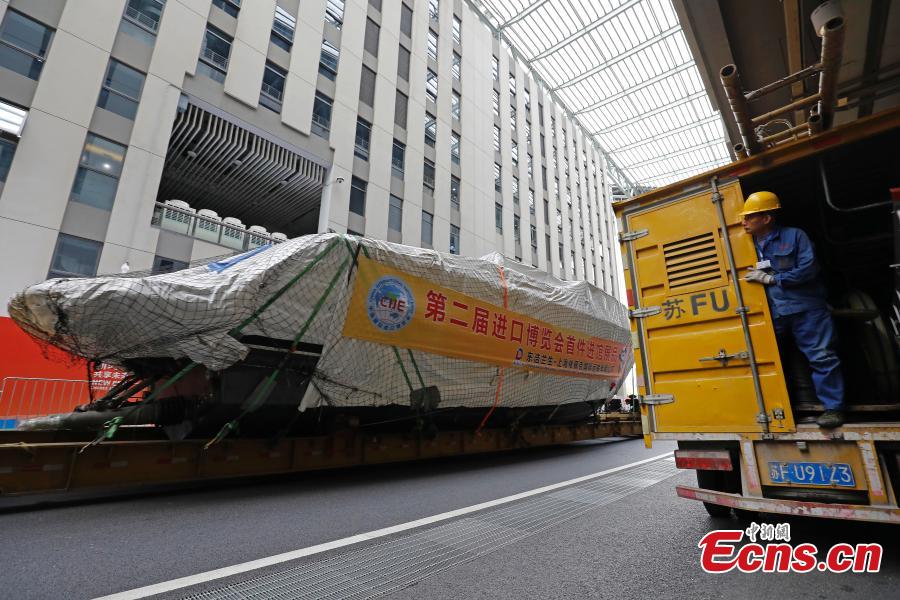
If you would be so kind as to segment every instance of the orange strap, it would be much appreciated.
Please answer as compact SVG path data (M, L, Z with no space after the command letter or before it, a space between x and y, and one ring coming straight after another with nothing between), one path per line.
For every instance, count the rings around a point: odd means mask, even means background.
M475 433L480 432L484 427L498 405L503 383L505 368L499 366L498 381L493 404L482 420ZM503 266L498 266L498 271L502 285L503 295L503 308L508 311L508 287L504 272Z

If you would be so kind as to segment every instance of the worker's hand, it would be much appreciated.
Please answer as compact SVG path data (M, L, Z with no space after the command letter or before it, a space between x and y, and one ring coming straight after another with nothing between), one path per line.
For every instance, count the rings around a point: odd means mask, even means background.
M771 285L775 283L775 277L761 270L750 267L744 279L745 281L767 285Z

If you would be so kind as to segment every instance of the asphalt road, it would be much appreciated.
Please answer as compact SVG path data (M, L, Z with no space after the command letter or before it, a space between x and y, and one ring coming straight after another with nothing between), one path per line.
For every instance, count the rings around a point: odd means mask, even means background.
M651 457L671 449L670 444L645 450L640 439L607 443L584 443L492 456L453 459L372 469L356 469L201 490L159 493L104 501L0 512L0 546L4 568L0 570L0 598L88 598L152 584L322 543L507 496ZM811 541L823 548L838 542L879 542L886 548L881 574L707 575L699 567L697 542L709 529L742 527L742 523L710 519L700 504L674 497L674 484L693 482L692 474L683 472L608 505L598 506L541 532L428 576L386 597L399 598L644 598L654 595L666 598L895 598L900 580L900 538L893 527L792 519L792 542ZM324 560L383 543L378 540L166 594L165 598L177 598L288 567L312 570Z

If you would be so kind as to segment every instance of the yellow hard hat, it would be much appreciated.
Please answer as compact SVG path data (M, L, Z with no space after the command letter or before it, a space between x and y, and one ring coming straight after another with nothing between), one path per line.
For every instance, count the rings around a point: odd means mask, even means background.
M760 191L752 194L747 198L744 204L743 209L739 216L743 217L751 214L776 210L781 208L780 201L776 194L766 191Z

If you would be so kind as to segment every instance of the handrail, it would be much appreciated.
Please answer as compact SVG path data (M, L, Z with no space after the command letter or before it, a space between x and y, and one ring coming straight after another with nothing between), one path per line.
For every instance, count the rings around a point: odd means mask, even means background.
M160 202L156 202L150 225L220 245L241 250L245 250L268 243L277 244L285 241L268 233L252 231L226 223L222 220L200 215L189 210L177 207ZM177 223L177 226L166 226L166 221ZM217 236L215 240L209 239L210 234ZM236 244L241 247L235 248Z

